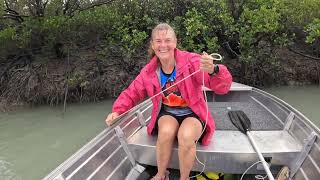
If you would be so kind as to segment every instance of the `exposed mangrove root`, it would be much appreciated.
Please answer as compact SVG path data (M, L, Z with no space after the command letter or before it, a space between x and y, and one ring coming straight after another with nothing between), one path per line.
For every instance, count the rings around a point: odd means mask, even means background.
M121 57L122 56L103 59L98 59L96 54L84 53L85 54L76 53L70 53L68 62L53 58L44 64L43 61L33 61L29 64L19 65L13 63L10 67L6 67L6 72L0 78L0 111L6 111L12 106L31 104L32 105L46 104L51 105L62 105L65 111L68 103L97 101L112 97L117 97L122 90L126 88L136 76L148 58L140 59ZM254 63L247 63L244 70L247 74L241 75L242 70L239 66L240 63L233 60L225 60L225 63L232 72L235 81L240 82L244 82L259 87L276 82L280 84L291 81L304 82L310 78L313 82L319 82L319 65L310 68L310 62L313 61L306 58L302 60L289 50L280 50L280 52L275 52L270 49L263 49L267 53L282 53L277 57L286 57L286 59L280 59L281 65L277 66L277 69L270 65L270 61L264 61L264 57Z
M135 61L142 61L140 60L132 59L131 62L125 62L126 67L129 63L131 66L131 70L130 74L127 72L129 67L123 68L119 62L123 59L101 60L97 64L97 59L82 59L77 56L70 56L70 59L66 61L65 66L61 66L61 60L55 59L52 60L47 63L39 63L33 62L29 65L17 68L18 67L13 66L8 69L5 76L0 77L0 111L6 111L11 105L20 104L26 104L37 105L41 104L56 105L62 105L65 111L68 103L97 101L112 97L116 97L134 78L137 75L143 64L139 64L135 65Z

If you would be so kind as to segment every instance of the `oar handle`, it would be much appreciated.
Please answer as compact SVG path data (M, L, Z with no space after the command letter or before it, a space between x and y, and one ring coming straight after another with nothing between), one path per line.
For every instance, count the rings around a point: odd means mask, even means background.
M255 142L250 132L251 131L247 131L247 135L252 145L257 153L259 157L260 161L262 161L263 166L266 172L269 179L270 180L274 180L274 178L271 172L267 163L262 155L262 154L258 148L258 147Z

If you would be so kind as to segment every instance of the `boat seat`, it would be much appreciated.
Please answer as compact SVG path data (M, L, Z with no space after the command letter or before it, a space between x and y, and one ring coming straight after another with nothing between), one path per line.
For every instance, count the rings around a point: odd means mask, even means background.
M259 160L247 136L239 131L216 130L213 138L208 146L203 146L197 143L197 156L200 161L206 164L206 170L229 173L240 173L246 170L250 165ZM271 160L271 165L289 165L294 158L302 151L302 145L286 131L278 130L276 131L251 131L254 139L260 150L266 159ZM138 163L156 166L156 136L149 136L147 133L146 127L141 128L141 129L128 139L129 148ZM176 140L173 146L173 152L171 162L169 165L170 168L179 168L178 157L178 145ZM197 162L192 169L202 171L202 165ZM260 170L256 169L257 171L252 171L253 174Z

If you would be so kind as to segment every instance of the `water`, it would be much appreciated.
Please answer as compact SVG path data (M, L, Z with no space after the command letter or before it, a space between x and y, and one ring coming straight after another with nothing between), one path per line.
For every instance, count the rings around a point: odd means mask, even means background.
M63 115L61 107L39 107L0 114L0 180L31 180L40 179L46 175L80 148L105 128L104 119L106 114L110 111L113 100L103 101L104 102L72 105L69 105L65 114ZM265 89L275 95L284 100L303 113L320 128L320 113L319 109L320 103L320 88L317 86L308 86L304 87L278 87Z
M281 87L275 87L264 90L276 96L285 101L296 109L302 113L309 119L318 127L320 127L320 86L312 86L296 87L285 86Z
M97 103L70 105L67 109L67 113L63 114L61 107L41 107L12 112L4 114L0 114L0 180L13 180L17 179L30 180L40 179L51 171L106 127L104 120L106 114L111 110L112 100Z

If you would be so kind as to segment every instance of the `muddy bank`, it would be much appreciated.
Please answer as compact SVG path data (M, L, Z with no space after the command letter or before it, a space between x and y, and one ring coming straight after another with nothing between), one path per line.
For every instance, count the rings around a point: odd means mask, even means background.
M138 73L141 68L146 61L144 59L132 58L128 60L121 57L115 57L107 59L98 59L96 54L89 52L82 52L81 54L71 55L63 59L58 59L53 56L49 57L38 56L29 63L18 61L10 64L5 70L1 78L0 93L1 110L7 109L11 106L48 104L53 105L78 102L90 102L118 96L118 95Z

